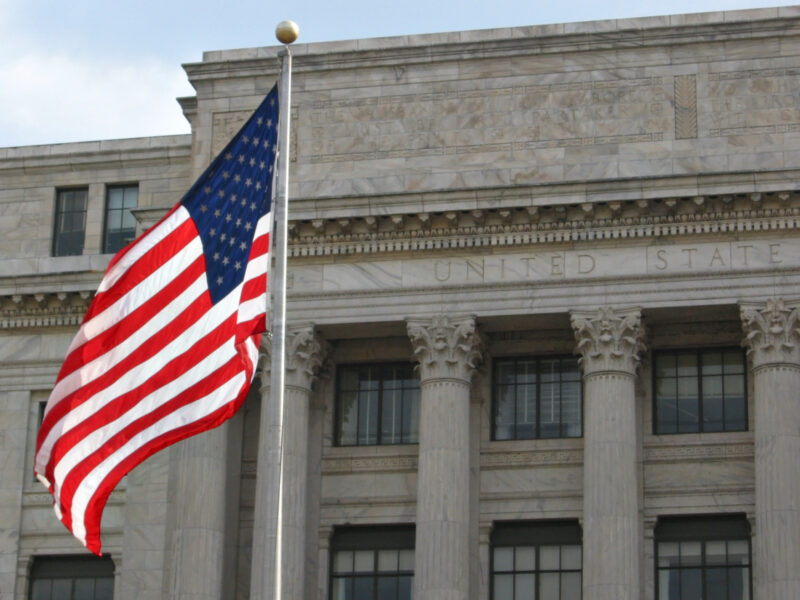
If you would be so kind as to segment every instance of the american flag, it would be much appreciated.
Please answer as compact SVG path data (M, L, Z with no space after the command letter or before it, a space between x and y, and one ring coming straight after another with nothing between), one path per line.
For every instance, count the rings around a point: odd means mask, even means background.
M159 449L217 426L233 415L243 402L255 372L261 333L265 331L267 303L266 295L273 171L277 151L278 99L277 86L176 206L158 223L113 258L66 357L46 407L37 442L35 473L53 495L56 514L70 531L94 553L100 554L100 520L107 498L124 475Z

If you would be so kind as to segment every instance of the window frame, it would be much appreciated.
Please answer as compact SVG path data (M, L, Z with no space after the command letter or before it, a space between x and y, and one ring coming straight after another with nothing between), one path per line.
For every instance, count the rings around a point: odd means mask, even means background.
M82 256L86 248L86 230L89 207L89 186L67 186L55 188L54 216L53 221L51 251L51 256L56 257ZM83 212L83 239L81 243L81 250L77 253L59 253L59 245L60 234L65 232L60 231L59 224L61 215L67 212L74 213ZM62 207L62 194L74 193L77 192L84 192L84 207L83 211L66 211L60 210Z
M107 184L105 187L105 194L103 216L102 241L102 253L107 254L114 254L132 242L136 237L136 229L134 226L134 235L133 239L116 250L110 250L108 247L108 233L109 217L110 207L109 209L110 193L114 190L120 189L123 190L123 204L124 202L124 190L134 187L137 191L137 203L135 208L138 208L139 192L139 182L131 182L129 183L123 183ZM120 211L125 211L124 206Z
M489 551L489 600L495 600L495 564L495 549L506 547L516 548L522 546L536 548L535 568L533 572L536 578L535 589L535 596L539 596L539 574L544 573L579 573L582 587L584 562L583 557L583 543L582 528L578 519L552 519L554 520L513 521L505 521L495 522L490 538ZM573 569L540 569L540 553L539 549L543 546L573 546L578 545L581 549L581 566L579 570ZM515 575L518 571L500 571L499 573Z
M526 440L579 439L583 438L585 410L584 401L584 381L579 359L573 355L566 354L542 355L529 355L496 356L492 361L491 402L491 437L491 441L508 442ZM575 361L578 367L579 376L578 380L580 393L579 399L580 405L580 434L576 436L561 435L552 437L542 437L541 432L542 423L541 416L541 363L548 360L566 360ZM517 437L517 408L515 403L514 412L515 410L513 429L514 437L502 439L497 437L497 425L496 421L499 389L498 378L498 365L504 361L532 361L536 361L536 437ZM559 421L559 434L565 430L565 423L562 416ZM559 408L563 416L563 404Z
M701 542L700 565L692 568L700 568L703 597L707 597L707 569L723 567L727 570L735 567L726 562L724 565L707 565L706 560L705 543L716 541L746 541L748 548L748 599L753 599L753 587L752 532L750 524L744 513L735 513L731 514L720 514L677 516L663 516L659 518L654 529L653 542L655 600L661 600L659 580L661 571L680 571L683 567L659 567L659 545L663 542Z
M700 347L656 349L652 354L651 393L652 397L651 406L652 424L651 429L652 435L683 435L745 432L750 430L749 416L749 372L746 352L743 348L734 346L700 346ZM698 422L698 429L694 431L679 431L671 432L659 431L657 381L657 361L659 357L667 355L678 356L684 354L693 354L697 357L698 372L697 376ZM735 352L741 355L743 368L744 416L744 429L726 429L724 416L725 412L725 400L724 391L722 396L723 424L723 429L714 431L704 431L703 426L703 395L702 354L707 353L718 353L723 354Z
M415 524L400 524L396 525L372 525L338 526L334 528L330 544L328 580L328 599L333 600L335 579L347 577L347 575L337 575L335 571L335 562L337 553L344 551L371 551L373 555L373 569L369 575L356 575L356 571L351 572L350 577L370 577L376 583L380 572L377 567L377 553L383 550L415 550ZM383 571L396 577L411 577L412 594L413 593L414 571ZM373 591L374 600L378 600L378 586L374 584Z
M32 559L29 574L27 599L33 600L35 582L47 580L68 580L72 582L70 586L70 598L75 596L75 582L80 579L94 579L96 584L96 579L109 579L111 584L111 596L113 600L115 589L115 574L116 566L112 558L107 555L100 557L84 555L34 555ZM50 595L51 599L53 595L52 589Z
M361 447L414 445L418 444L419 430L419 421L417 425L417 442L382 442L382 433L383 401L382 396L384 379L379 379L377 421L376 442L372 444L358 443L358 436L359 412L357 409L356 438L356 444L342 444L342 416L340 402L342 390L342 373L345 369L352 368L358 370L371 367L387 371L392 368L403 367L409 367L412 376L417 380L418 399L417 413L421 402L421 388L419 378L413 363L393 361L389 362L345 363L337 365L334 405L334 446L346 448ZM401 426L401 440L403 431Z

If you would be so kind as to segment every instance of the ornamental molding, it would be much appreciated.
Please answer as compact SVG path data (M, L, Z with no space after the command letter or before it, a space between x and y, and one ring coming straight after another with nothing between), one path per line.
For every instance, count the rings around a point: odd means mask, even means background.
M800 228L800 192L782 192L693 196L687 197L564 203L553 203L545 206L531 205L531 199L518 198L517 204L496 208L403 213L297 220L289 223L289 254L290 258L455 249L461 249L611 240L795 230ZM504 198L487 199L487 203L499 204Z
M418 464L418 458L416 453L412 455L374 456L323 457L322 464L322 474L361 473L366 472L415 472Z
M608 372L622 372L634 375L644 351L644 330L642 323L640 309L617 310L610 307L601 307L592 312L574 312L570 315L577 343L575 353L581 355L580 361L583 367L584 376Z
M790 363L796 365L800 364L800 306L795 303L789 304L780 298L771 298L760 304L742 304L740 308L741 312L742 326L745 335L742 344L752 358L754 368L772 364Z
M45 327L64 326L76 326L81 323L85 314L94 295L94 291L77 291L75 292L35 293L0 296L0 329Z
M328 345L317 332L313 324L291 326L287 327L285 343L286 361L285 365L286 373L286 385L304 389L310 391L319 374L321 368L329 352Z
M583 448L573 448L571 449L538 449L515 451L502 451L482 452L480 456L480 469L505 468L516 468L558 466L579 466L583 464Z
M477 330L474 315L455 317L444 315L437 315L428 319L407 319L407 328L413 349L413 358L417 361L422 385L428 380L451 379L469 382L483 355L483 342Z
M727 460L752 460L754 456L754 446L752 441L742 441L731 443L722 443L715 441L701 444L645 444L643 451L643 458L645 463L672 463L701 462Z

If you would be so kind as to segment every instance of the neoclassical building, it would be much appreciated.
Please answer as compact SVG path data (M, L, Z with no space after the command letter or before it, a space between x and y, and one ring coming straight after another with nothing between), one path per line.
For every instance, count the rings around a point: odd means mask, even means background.
M800 13L797 7L295 45L291 118L288 324L281 549L284 598L295 600L422 600L695 600L784 600L800 597ZM265 366L242 410L226 425L157 454L131 472L113 493L104 514L104 559L90 556L54 517L49 496L32 477L32 456L39 419L63 357L112 253L159 219L182 195L272 86L279 72L278 47L206 52L201 62L184 65L197 96L178 99L192 128L186 135L0 149L0 599L270 599L268 510L256 503L270 479L262 420L271 398Z

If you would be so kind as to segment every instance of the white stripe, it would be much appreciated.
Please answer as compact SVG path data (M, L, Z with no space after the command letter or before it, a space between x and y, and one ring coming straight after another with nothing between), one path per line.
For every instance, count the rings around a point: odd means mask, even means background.
M246 322L266 313L266 296L263 294L259 294L258 296L250 300L240 304L237 317L237 323Z
M269 254L265 254L250 260L247 265L243 281L248 281L257 277L262 276L266 273L269 259Z
M240 373L210 394L177 410L141 432L112 454L99 465L84 479L76 490L71 507L73 534L86 545L85 513L89 502L99 486L112 470L130 455L166 432L198 420L214 412L229 402L246 382L244 373Z
M188 287L184 291L127 338L123 340L103 354L86 363L59 381L53 390L50 397L53 405L79 388L87 385L118 364L149 339L153 334L168 326L172 322L194 301L207 290L207 282L204 272Z
M133 264L165 238L184 222L191 217L189 211L181 206L154 228L145 233L125 255L107 271L98 289L98 294L110 289L117 281Z
M260 217L256 224L254 232L254 239L263 235L269 233L272 221L271 212Z
M56 497L60 499L60 489L68 475L75 466L102 447L112 437L136 420L152 412L223 365L236 355L233 339L224 344L181 376L149 394L121 416L97 429L82 439L63 456L54 469L54 479L57 485Z
M119 322L152 298L154 294L170 283L198 258L203 255L202 242L199 237L195 237L187 245L128 292L100 313L83 324L70 346L68 354L72 352L86 342L100 335Z
M62 417L51 429L42 445L36 461L36 471L44 472L53 446L60 435L69 431L120 395L136 388L175 357L183 353L232 314L238 307L238 300L241 293L241 284L224 298L212 307L196 322L149 359L128 371L107 388L103 388L87 400Z

